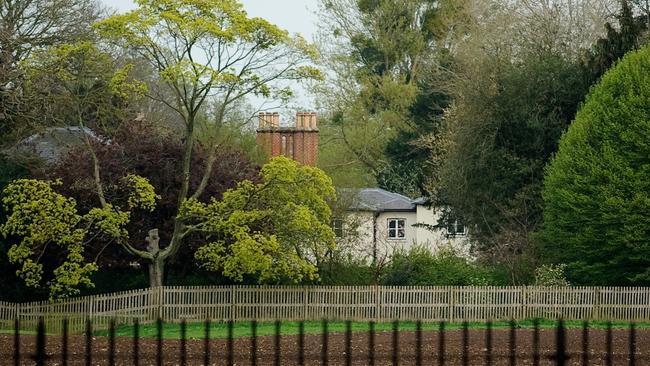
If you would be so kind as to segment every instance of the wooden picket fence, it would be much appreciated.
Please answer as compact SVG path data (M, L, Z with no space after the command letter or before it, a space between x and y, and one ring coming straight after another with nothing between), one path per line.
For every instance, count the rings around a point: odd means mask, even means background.
M295 287L223 286L219 287L160 287L68 299L56 302L10 303L0 302L0 328L10 329L15 319L19 319L22 329L33 329L40 316L45 319L48 332L59 333L63 318L68 319L70 332L82 332L85 328L86 319L91 319L94 329L107 329L110 319L115 319L118 324L131 324L136 318L142 323L152 323L159 317L168 322L201 321L208 318L217 321L321 320L387 321L396 320L405 321L420 320L426 322L449 321L480 321L510 319L520 320L532 318L650 322L650 288L596 287L395 287L373 286L325 286Z

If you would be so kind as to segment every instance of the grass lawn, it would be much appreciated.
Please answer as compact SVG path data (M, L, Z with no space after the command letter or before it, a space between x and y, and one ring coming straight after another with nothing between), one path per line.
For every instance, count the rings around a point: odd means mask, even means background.
M188 323L186 329L187 339L203 339L205 335L205 323ZM252 336L251 322L235 322L233 326L233 334L235 338ZM163 339L180 339L180 325L173 323L163 323ZM217 339L227 338L227 323L212 323L210 329L210 338ZM275 324L271 322L259 322L257 329L257 336L269 336L275 334ZM141 338L155 338L157 334L157 324L146 324L140 326L139 333ZM299 333L299 322L281 322L281 335L295 335ZM322 334L322 323L318 321L306 321L304 325L305 334ZM345 333L346 326L345 322L333 321L328 323L328 332L333 333ZM118 326L116 330L116 336L133 337L133 326ZM416 331L416 322L399 322L399 331ZM352 322L352 332L366 332L369 328L368 323ZM392 330L393 324L386 321L386 323L376 323L374 329L378 332ZM589 323L591 329L605 329L608 322L600 321L594 321ZM533 328L533 320L516 321L516 326L520 328ZM493 329L507 329L511 324L506 321L493 322ZM541 328L553 328L558 323L548 320L540 320L539 323ZM485 323L471 321L468 325L470 329L486 329ZM564 325L568 328L581 328L583 323L579 321L566 321ZM439 323L422 323L423 330L438 330ZM445 329L462 329L463 323L445 323ZM624 322L612 322L613 328L628 328L630 323ZM637 324L638 329L650 329L650 323ZM95 336L107 336L109 331L96 331Z

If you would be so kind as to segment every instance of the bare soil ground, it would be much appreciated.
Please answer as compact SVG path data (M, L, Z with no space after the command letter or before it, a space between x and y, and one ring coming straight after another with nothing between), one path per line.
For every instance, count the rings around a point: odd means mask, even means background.
M450 330L445 333L445 366L462 365L462 330ZM606 365L606 331L590 329L589 365ZM469 365L486 365L485 330L469 330ZM532 338L533 331L529 329L517 329L516 334L517 365L533 365ZM509 365L509 330L493 330L493 365ZM629 339L627 330L615 329L613 333L613 365L629 365ZM375 365L392 365L392 332L377 332L376 337ZM555 330L543 328L540 332L540 365L555 365ZM415 365L415 332L400 332L398 349L399 365ZM580 329L568 329L566 335L569 358L567 365L582 365L582 334ZM345 342L344 334L329 334L329 365L346 365ZM368 365L368 337L366 333L354 333L352 339L352 365ZM423 332L423 365L438 365L438 332ZM305 365L321 365L322 335L305 335ZM650 330L640 328L636 335L636 365L650 365ZM281 355L282 365L298 365L298 336L283 336L281 342ZM133 365L133 339L117 337L115 341L116 352L114 361L116 365ZM257 365L274 365L274 337L258 337L257 342ZM157 365L157 339L142 339L140 343L139 366ZM69 365L85 365L85 340L83 336L72 336L69 341ZM109 339L95 336L92 341L92 365L108 365ZM234 339L234 365L251 365L251 338ZM205 341L193 339L187 341L187 365L203 365ZM0 365L14 365L14 340L11 334L0 334ZM180 365L180 340L163 340L163 365ZM226 365L227 340L210 340L210 365ZM61 365L61 337L49 336L47 340L48 365ZM21 336L21 365L34 365L33 357L35 346L35 336Z

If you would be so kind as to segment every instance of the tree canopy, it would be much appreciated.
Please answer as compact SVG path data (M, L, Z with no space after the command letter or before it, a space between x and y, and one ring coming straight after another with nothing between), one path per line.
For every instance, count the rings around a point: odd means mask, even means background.
M128 191L126 208L115 207L109 204L101 208L94 208L83 214L78 213L76 200L57 193L54 187L61 186L61 181L45 181L30 179L19 179L12 182L4 189L2 202L8 214L6 222L0 228L0 232L13 243L8 252L9 261L20 266L17 273L29 287L41 287L44 275L44 265L41 260L48 257L49 252L58 247L64 259L47 276L51 299L69 296L78 293L81 286L93 286L90 275L98 269L96 263L87 260L84 255L85 248L89 242L99 236L105 236L112 241L122 242L128 238L128 233L124 228L130 218L130 211L138 209L153 211L158 197L146 179L128 174L124 179L124 186ZM50 256L47 265L51 267L56 261Z
M25 131L33 131L34 127L25 116L31 109L30 100L24 98L24 71L21 67L21 63L31 57L34 52L53 46L91 39L93 35L91 28L92 23L100 19L104 13L104 9L98 0L4 0L0 5L0 134L7 136L19 135ZM2 141L3 145L9 141Z
M646 46L639 51L631 52L602 77L601 82L594 87L560 143L559 151L546 170L543 193L544 207L543 258L559 263L566 263L569 279L576 283L587 284L649 284L650 280L648 242L650 223L650 171L649 167L650 145L650 114L647 107L650 97L650 47Z
M259 283L297 283L317 279L317 266L323 259L326 252L334 247L334 234L330 226L331 212L329 205L336 197L331 179L318 168L300 165L294 161L284 157L276 157L265 165L260 172L260 183L256 184L249 181L240 182L236 188L226 191L221 200L214 199L207 205L194 200L187 201L181 213L182 218L193 223L189 228L206 234L209 243L198 250L196 256L208 270L221 271L238 282L246 276L257 278Z
M308 63L316 57L315 49L300 37L290 37L287 32L260 18L249 18L240 3L234 0L218 1L186 0L138 0L138 8L125 14L115 15L96 24L99 33L116 45L134 53L147 62L158 75L160 82L155 84L146 94L151 99L163 104L177 115L183 123L182 139L184 144L180 159L182 165L177 173L181 178L176 207L177 213L187 200L197 200L204 192L210 181L221 140L214 138L206 144L207 157L204 166L198 167L193 164L199 119L209 101L215 102L217 106L209 125L203 125L203 134L211 127L209 134L217 135L228 115L241 99L253 94L268 98L286 99L292 95L288 82L321 77L319 71ZM150 231L148 253L129 249L132 254L150 260L151 286L162 285L164 265L168 258L175 256L189 232L182 219L177 216L174 221L167 245L160 247L157 230ZM198 186L190 192L192 170L201 170ZM101 201L102 181L96 173L96 185ZM96 160L94 170L100 169Z
M468 28L471 35L459 41L450 70L449 94L453 97L453 104L445 111L443 134L431 137L433 172L429 191L432 201L445 208L445 217L450 220L462 217L468 224L476 253L493 263L507 267L511 274L513 284L532 281L537 255L534 250L534 233L542 224L542 202L541 191L545 165L557 150L559 138L569 125L593 82L624 52L634 48L638 41L621 43L620 39L639 39L642 29L624 26L636 22L624 2L616 30L605 33L602 24L608 19L598 6L582 10L588 13L571 19L560 7L547 10L543 4L528 6L526 2L515 2L496 11L489 7L474 17ZM589 31L600 26L604 38L598 38L599 33ZM593 16L600 20L587 24L582 23Z
M319 88L319 98L331 114L329 119L333 140L344 146L349 154L343 154L349 161L344 167L360 163L375 179L380 186L412 196L421 196L428 152L425 146L416 143L422 135L436 130L439 118L447 100L435 85L434 72L439 64L444 44L442 40L447 33L443 26L441 13L451 8L450 3L425 0L391 1L322 0L321 15L328 27L324 30L321 51L325 56L323 63L332 76ZM341 166L339 161L325 162L325 169L334 171Z

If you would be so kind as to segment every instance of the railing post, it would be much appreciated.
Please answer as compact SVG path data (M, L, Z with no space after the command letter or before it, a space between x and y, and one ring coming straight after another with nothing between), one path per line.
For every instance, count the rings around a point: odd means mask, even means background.
M307 319L308 309L308 294L309 290L308 286L303 286L303 313L302 320L309 320Z
M234 322L235 320L235 288L234 286L230 286L230 305L229 318L231 322Z
M163 319L163 312L164 292L164 286L159 286L157 289L157 299L158 297L157 305L158 309L157 310L157 319Z
M381 299L382 295L380 286L379 285L375 285L375 300L376 304L375 315L375 320L378 324L381 320Z

